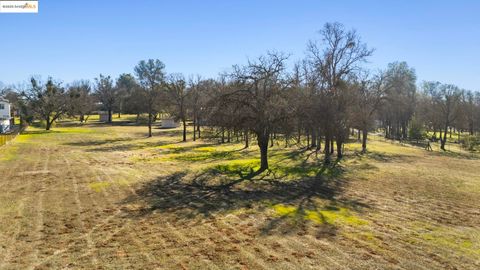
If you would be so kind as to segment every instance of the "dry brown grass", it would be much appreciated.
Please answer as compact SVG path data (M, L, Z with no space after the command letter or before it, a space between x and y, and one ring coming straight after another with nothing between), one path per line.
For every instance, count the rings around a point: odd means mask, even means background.
M272 172L248 179L249 168L258 166L256 146L241 151L242 144L219 145L209 140L181 143L179 130L156 130L153 138L145 138L146 127L92 124L82 127L64 125L47 133L33 128L0 151L0 269L281 269L479 269L480 262L480 159L452 148L452 153L428 152L418 148L394 144L377 139L370 144L370 154L358 155L359 145L353 142L348 145L346 158L333 168L324 168L318 162L314 153L276 146L271 150ZM243 177L244 181L230 187L220 187Z

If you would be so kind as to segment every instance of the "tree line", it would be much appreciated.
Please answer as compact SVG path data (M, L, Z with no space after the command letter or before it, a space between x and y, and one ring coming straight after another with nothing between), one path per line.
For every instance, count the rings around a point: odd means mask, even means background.
M344 155L344 145L355 132L362 144L362 152L366 152L369 132L380 129L386 138L397 140L418 140L422 139L439 140L442 150L453 133L467 132L471 135L478 135L480 128L480 94L451 85L438 82L424 82L418 85L415 70L405 62L393 62L383 70L373 71L366 68L366 61L375 52L365 44L355 30L349 30L339 23L327 23L319 33L319 39L308 42L305 56L289 68L290 55L272 51L242 65L234 65L229 72L222 73L216 79L203 79L199 76L186 79L181 73L166 73L164 63L157 59L142 60L134 68L133 74L125 73L114 79L107 75L99 75L93 82L77 81L65 86L51 78L44 82L32 77L28 88L6 93L22 116L22 121L43 120L48 131L54 121L63 116L78 117L79 121L86 122L91 114L98 110L107 110L111 123L113 113L137 114L137 121L143 113L148 115L148 136L152 137L152 127L161 113L168 113L183 124L182 140L187 141L187 128L190 121L193 140L201 138L201 129L210 128L221 142L229 142L234 137L248 147L253 137L260 150L260 172L268 169L268 148L279 138L285 141L285 147L295 143L324 153L324 163L330 163L334 154L338 160Z

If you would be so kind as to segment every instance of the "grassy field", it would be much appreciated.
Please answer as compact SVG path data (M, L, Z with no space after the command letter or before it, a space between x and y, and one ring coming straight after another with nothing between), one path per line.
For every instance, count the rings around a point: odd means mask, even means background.
M332 167L323 167L313 151L284 147L282 142L270 149L271 172L249 179L249 171L259 165L257 146L244 149L241 143L219 144L213 140L181 143L180 129L166 130L155 129L153 138L146 138L146 127L116 124L108 126L94 122L81 127L68 123L59 124L50 133L32 127L0 150L0 269L480 269L480 157L464 152L451 145L447 153L440 152L435 144L433 152L376 138L370 142L368 155L359 155L360 145L354 141L346 145L346 158Z

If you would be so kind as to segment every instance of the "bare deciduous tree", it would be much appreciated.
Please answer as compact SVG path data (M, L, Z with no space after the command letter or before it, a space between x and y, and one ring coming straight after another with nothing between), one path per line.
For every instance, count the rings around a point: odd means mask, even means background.
M112 115L114 108L116 104L117 97L117 89L113 87L113 82L110 76L105 76L100 74L98 78L95 78L96 87L95 92L96 96L97 96L99 101L103 104L104 108L108 113L108 122L111 123L112 121Z
M71 84L68 88L67 96L68 98L68 104L69 106L68 111L70 116L79 116L79 121L82 123L87 121L89 116L93 111L95 107L94 97L92 96L90 83L87 81L76 81Z
M152 137L152 125L154 117L158 112L158 106L160 102L160 98L163 84L165 79L165 67L164 63L157 59L156 60L150 59L146 61L144 60L140 61L134 69L139 82L142 87L144 91L145 97L145 108L148 115L148 137Z
M27 91L22 93L22 95L29 103L31 110L43 120L45 120L46 130L50 130L52 123L58 119L61 116L66 113L68 108L67 103L67 98L63 87L58 82L54 82L52 78L49 78L45 84L34 78L31 78L31 88Z
M325 137L325 163L330 163L331 158L330 145L335 138L337 146L337 158L341 158L343 154L342 151L343 144L348 134L348 121L347 104L350 102L343 86L349 75L356 71L361 63L365 62L368 57L372 55L373 50L367 48L366 44L362 42L355 30L347 31L341 23L327 23L320 32L322 38L321 42L310 42L308 46L309 59L321 81L317 86L321 92L322 100L322 115L329 121L323 121L323 129Z
M268 53L267 55L259 57L257 61L249 61L247 65L243 66L234 66L233 71L230 75L232 82L231 90L221 96L219 110L232 112L235 119L231 119L237 127L242 127L252 132L256 135L258 145L260 149L260 166L258 173L268 169L268 145L271 133L279 123L287 120L289 115L288 110L288 105L285 92L289 85L285 73L285 62L288 57L280 53Z
M380 72L375 76L369 79L368 74L364 74L356 83L357 94L357 100L356 104L357 108L354 114L356 124L358 129L362 131L362 153L367 152L367 138L369 129L373 126L376 112L380 107L385 97L385 94L388 89L388 85L386 83L386 73Z
M428 92L432 96L433 104L436 110L441 116L443 123L443 138L440 139L441 143L441 149L445 151L445 147L447 140L447 134L449 126L459 117L462 93L458 87L454 85L448 84L442 84L438 82L425 82L423 86Z
M174 109L172 111L173 115L182 122L183 128L183 137L182 141L186 142L186 138L187 104L186 105L188 93L186 86L186 81L183 75L177 73L175 74L171 74L168 78L166 84L170 98L172 104Z

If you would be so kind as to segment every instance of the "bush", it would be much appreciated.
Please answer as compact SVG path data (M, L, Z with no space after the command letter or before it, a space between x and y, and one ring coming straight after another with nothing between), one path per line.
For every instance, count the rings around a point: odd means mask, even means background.
M414 140L418 141L424 139L426 136L423 125L419 120L418 122L415 118L411 121L408 133L409 140Z
M465 136L460 139L459 141L461 145L463 148L468 150L469 151L475 151L479 149L480 147L480 136L468 135L470 136Z

